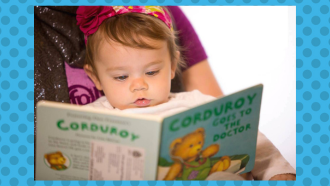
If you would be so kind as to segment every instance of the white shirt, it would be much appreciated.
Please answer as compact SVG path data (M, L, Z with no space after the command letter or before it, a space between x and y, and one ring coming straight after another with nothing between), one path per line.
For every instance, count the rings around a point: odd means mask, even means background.
M214 97L202 94L200 91L196 90L189 92L174 93L170 93L169 100L168 102L158 105L152 107L138 108L133 108L122 110L117 109L119 108L114 108L109 102L105 96L101 97L94 102L87 105L86 106L97 108L121 111L127 113L150 114L154 114L164 116L170 115L179 112L196 106L213 100L215 99Z
M170 93L169 101L165 103L151 107L139 108L134 108L122 110L113 107L108 101L105 96L98 99L94 102L87 105L86 106L103 109L116 110L123 112L130 113L151 114L155 114L165 116L173 114L196 106L216 99L214 97L203 94L197 90L195 90L190 92ZM257 146L255 162L255 165L252 171L253 178L259 180L268 180L274 176L278 174L296 174L295 170L284 158L275 146L269 141L265 135L258 131Z

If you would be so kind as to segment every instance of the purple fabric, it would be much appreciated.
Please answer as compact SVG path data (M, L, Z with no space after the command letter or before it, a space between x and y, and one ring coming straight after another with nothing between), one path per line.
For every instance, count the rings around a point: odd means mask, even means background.
M104 95L103 92L98 90L95 86L91 79L89 79L89 78L82 68L74 68L69 65L65 62L65 68L68 84L69 93L70 101L72 104L83 105L93 102L100 97Z
M173 21L176 27L176 30L180 31L179 32L179 40L180 44L184 49L186 51L182 52L183 57L184 56L187 63L188 68L194 65L203 60L207 59L207 56L205 51L194 29L188 19L184 14L181 9L177 6L168 6L168 8L172 15L174 19Z

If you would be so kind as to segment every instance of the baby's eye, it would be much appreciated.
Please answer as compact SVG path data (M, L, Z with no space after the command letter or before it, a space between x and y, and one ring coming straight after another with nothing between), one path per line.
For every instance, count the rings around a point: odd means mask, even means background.
M201 144L202 142L200 140L198 144Z
M160 70L156 71L152 71L145 73L148 75L152 75L150 76L155 75L159 72L159 71Z
M193 146L193 144L192 144L188 147L192 148Z
M114 77L115 81L116 80L122 81L128 78L128 76L117 76L119 77Z

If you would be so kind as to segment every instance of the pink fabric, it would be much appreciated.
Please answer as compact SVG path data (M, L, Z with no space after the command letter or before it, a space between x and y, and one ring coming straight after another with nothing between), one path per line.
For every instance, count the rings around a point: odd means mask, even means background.
M67 79L70 100L72 104L83 105L93 102L97 99L103 95L103 93L96 88L94 84L89 78L82 68L74 68L70 67L65 61L65 68Z
M92 34L96 32L98 28L102 23L105 19L113 16L117 13L114 11L112 6L79 6L81 7L78 7L76 14L77 13L76 17L77 21L77 25L79 25L80 30L84 33L85 37L85 42L87 41L87 37Z
M106 19L118 15L128 13L140 13L150 15L156 17L161 20L173 31L172 23L171 19L168 13L160 6L79 6L76 13L77 25L79 25L80 30L84 33L85 39L85 43L87 43L87 37L92 34L96 32L98 28L102 23Z

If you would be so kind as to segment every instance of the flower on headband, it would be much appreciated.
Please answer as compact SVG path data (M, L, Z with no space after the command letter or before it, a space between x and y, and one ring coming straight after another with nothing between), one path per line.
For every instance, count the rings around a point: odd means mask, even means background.
M113 16L128 13L141 13L149 15L156 17L161 20L172 30L173 29L170 17L166 11L162 7L158 6L80 6L77 10L77 14L76 18L77 20L77 24L81 30L84 34L85 43L87 43L88 36L96 32L104 20Z
M80 30L85 34L85 38L92 34L96 32L98 28L106 18L113 17L116 13L113 8L114 7L108 6L79 6L77 10L77 14L76 18L77 20L77 24L80 28Z

